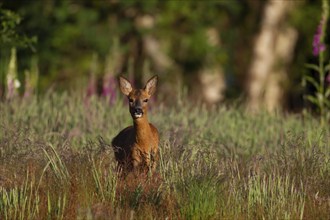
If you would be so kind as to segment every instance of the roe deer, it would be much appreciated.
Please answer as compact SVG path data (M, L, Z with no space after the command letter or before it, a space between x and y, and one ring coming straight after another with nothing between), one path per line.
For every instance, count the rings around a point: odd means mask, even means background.
M119 76L119 85L123 94L126 95L129 101L129 111L133 119L133 126L130 126L121 131L112 141L112 145L119 168L126 172L135 170L146 171L154 171L158 157L158 150L159 136L157 128L148 122L147 113L148 101L155 91L157 85L158 77L154 76L150 79L148 81L143 89L134 89L129 81L126 78Z

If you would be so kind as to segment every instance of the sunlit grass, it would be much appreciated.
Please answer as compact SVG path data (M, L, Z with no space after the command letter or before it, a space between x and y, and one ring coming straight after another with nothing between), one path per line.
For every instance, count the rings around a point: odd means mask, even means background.
M329 217L330 203L330 138L329 127L320 127L318 120L297 115L271 115L264 113L249 115L242 109L234 107L208 107L192 103L178 95L178 104L170 107L160 103L153 105L149 115L150 120L161 133L160 158L156 172L148 177L130 175L124 180L116 172L116 165L110 144L113 137L122 129L132 123L125 103L120 101L111 106L105 101L99 98L93 97L87 102L78 96L70 94L46 94L42 97L0 103L0 219L128 219L133 218L144 219L148 218L173 219L325 219Z

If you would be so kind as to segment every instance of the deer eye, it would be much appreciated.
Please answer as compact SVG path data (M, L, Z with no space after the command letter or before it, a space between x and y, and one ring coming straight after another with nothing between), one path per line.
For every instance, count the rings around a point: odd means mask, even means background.
M148 102L148 99L145 99L142 101L147 102Z
M132 103L133 101L133 99L129 98L129 102Z

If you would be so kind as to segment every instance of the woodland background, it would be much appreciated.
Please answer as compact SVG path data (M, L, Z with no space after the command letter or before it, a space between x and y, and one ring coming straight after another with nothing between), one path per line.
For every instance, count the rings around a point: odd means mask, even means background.
M57 1L53 0L37 1L26 1L5 1L0 4L1 27L0 54L0 96L6 98L6 76L8 72L12 48L16 48L16 57L13 78L17 78L20 83L19 91L21 95L36 92L40 94L50 89L58 91L78 91L83 94L113 94L117 90L114 77L123 74L134 81L137 86L141 86L147 78L156 73L161 79L159 96L162 100L171 102L170 97L182 91L197 100L202 100L210 104L216 104L224 101L244 103L249 109L256 110L263 108L273 111L277 109L292 111L299 111L310 105L302 96L315 93L315 87L303 83L303 74L314 74L303 65L307 63L318 63L318 58L312 55L313 36L321 19L321 1L308 0L272 1L247 0L243 1L236 0L184 1L163 1L153 0L141 1L131 0L127 1L109 0L91 1L87 0L77 1ZM325 43L329 43L329 37L325 35Z

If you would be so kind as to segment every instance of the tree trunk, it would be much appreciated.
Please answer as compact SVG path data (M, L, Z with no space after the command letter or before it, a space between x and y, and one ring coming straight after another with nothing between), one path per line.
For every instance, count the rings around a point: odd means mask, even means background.
M254 46L254 55L249 72L247 88L247 106L250 111L257 111L264 107L271 112L281 108L285 98L285 86L287 79L286 67L291 62L293 50L297 40L297 32L293 29L285 25L285 19L289 11L292 7L293 3L289 1L283 1L269 0L266 4L260 31Z

